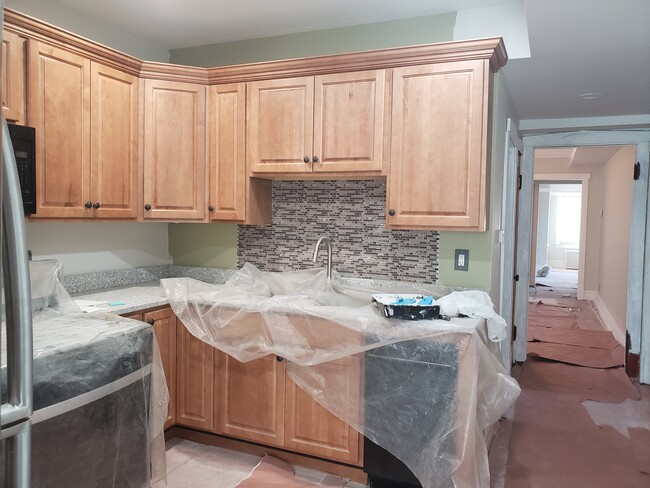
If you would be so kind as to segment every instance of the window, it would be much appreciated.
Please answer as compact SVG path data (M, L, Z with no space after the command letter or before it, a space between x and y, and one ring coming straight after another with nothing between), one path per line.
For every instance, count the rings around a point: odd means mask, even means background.
M571 249L579 249L581 218L581 192L554 192L557 199L557 210L555 236L556 246Z

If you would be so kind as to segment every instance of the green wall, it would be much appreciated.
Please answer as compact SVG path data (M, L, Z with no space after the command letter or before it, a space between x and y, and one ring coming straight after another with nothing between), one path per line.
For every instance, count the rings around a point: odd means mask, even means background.
M444 14L340 28L253 39L175 50L171 50L171 63L207 67L242 64L256 62L333 54L448 41L453 39L453 30L456 16L456 12Z
M169 252L173 257L173 261L175 265L198 266L232 269L236 268L237 262L237 226L233 224L169 224Z
M171 63L206 67L350 52L452 40L456 13L440 15L327 30L232 42L171 51ZM491 280L492 231L482 233L440 232L439 267L438 283L446 285L489 289ZM236 225L170 224L170 250L175 264L232 268L236 267ZM453 270L454 252L456 248L470 250L469 271L463 272Z

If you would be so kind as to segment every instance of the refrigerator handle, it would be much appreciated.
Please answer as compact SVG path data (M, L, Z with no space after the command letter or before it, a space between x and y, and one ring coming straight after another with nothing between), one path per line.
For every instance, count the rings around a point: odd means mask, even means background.
M3 250L3 268L5 303L7 352L7 403L1 405L0 418L2 427L14 424L31 416L33 409L33 391L32 370L33 362L31 292L22 200L21 192L14 153L6 120L3 114L2 119L2 172L3 224L2 228Z

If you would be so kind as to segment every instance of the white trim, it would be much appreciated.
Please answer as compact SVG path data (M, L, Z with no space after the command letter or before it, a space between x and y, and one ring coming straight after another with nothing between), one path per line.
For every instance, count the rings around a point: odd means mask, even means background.
M590 130L643 128L650 126L650 114L641 114L639 115L612 116L600 117L566 118L548 119L525 119L520 121L520 129L522 133L529 132L534 132L538 134L546 131L555 132L560 131Z
M524 152L521 169L522 173L522 190L520 194L520 207L518 229L519 240L517 262L520 278L517 289L515 319L518 329L517 340L515 344L515 357L517 361L525 361L526 355L528 297L527 290L531 255L530 242L532 207L532 191L534 168L534 151L536 147L636 145L636 157L641 167L641 177L634 185L631 233L630 242L630 265L628 283L628 298L626 331L630 338L633 353L639 351L641 364L640 381L644 383L650 383L650 238L646 240L646 228L650 227L650 214L648 192L648 174L650 170L649 152L650 130L610 130L608 131L588 131L534 135L524 137Z
M593 301L595 300L598 293L596 290L585 290L583 293L583 298L584 300Z
M623 328L622 330L617 322L602 299L599 293L596 293L594 304L596 305L598 313L604 326L610 331L621 345L625 345L625 333Z
M519 136L516 123L509 117L506 122L505 158L503 179L502 212L502 221L501 225L503 236L501 248L500 293L500 303L499 310L507 325L506 330L506 338L502 343L501 349L503 362L507 372L511 371L513 360L511 329L514 320L513 313L513 306L515 286L514 279L514 256L515 242L513 229L515 225L516 218L515 211L517 199L517 162L518 154L523 151L523 145Z
M559 174L550 174L534 173L534 182L576 181L580 181L582 185L581 198L581 214L579 252L578 274L577 295L578 300L584 300L584 280L586 261L586 251L588 208L589 182L591 174L587 173Z

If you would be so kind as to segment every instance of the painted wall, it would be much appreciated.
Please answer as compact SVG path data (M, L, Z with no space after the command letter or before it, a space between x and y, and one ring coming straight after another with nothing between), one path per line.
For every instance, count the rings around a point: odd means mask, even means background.
M625 336L626 324L627 292L628 276L633 183L631 176L635 159L635 147L624 147L615 154L605 165L602 169L603 177L607 184L603 186L602 203L603 216L601 220L600 245L600 266L599 297L613 320L613 324L620 332L617 337Z
M585 250L584 293L595 292L598 287L599 277L601 221L600 217L601 203L601 196L604 188L602 172L597 168L570 168L568 158L545 158L535 160L535 174L564 174L587 173L591 174L589 181L589 189L587 211L587 224Z
M169 224L169 251L176 265L197 266L232 269L237 268L237 226L233 224Z
M60 27L118 50L145 60L164 62L169 62L169 50L163 47L129 33L120 30L102 21L53 0L4 0L4 6Z
M171 50L171 63L208 67L241 64L265 61L342 53L439 42L452 40L456 13L449 13L437 15L332 29L246 40L181 49Z
M169 252L167 224L149 223L119 223L107 222L103 223L73 222L31 222L26 224L26 233L28 249L32 251L33 259L58 259L64 266L64 274L68 275L173 263Z

